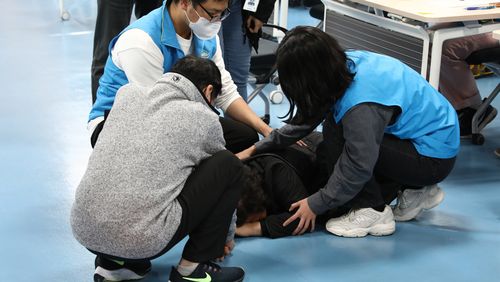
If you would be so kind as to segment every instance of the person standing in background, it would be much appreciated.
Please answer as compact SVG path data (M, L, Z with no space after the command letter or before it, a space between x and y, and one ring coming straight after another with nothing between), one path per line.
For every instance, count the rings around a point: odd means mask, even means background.
M91 70L92 104L96 99L96 95L99 84L99 80L103 73L105 64L108 57L108 50L110 41L130 24L131 15L135 3L135 17L138 19L147 14L151 11L161 6L163 1L161 0L97 0L97 15L94 35L93 52L93 56Z
M274 4L276 0L232 0L230 5L231 14L222 22L222 28L219 34L223 51L223 57L226 67L237 87L239 94L247 102L247 83L249 74L251 54L251 47L258 51L258 41L261 36L263 24L267 22L274 9Z

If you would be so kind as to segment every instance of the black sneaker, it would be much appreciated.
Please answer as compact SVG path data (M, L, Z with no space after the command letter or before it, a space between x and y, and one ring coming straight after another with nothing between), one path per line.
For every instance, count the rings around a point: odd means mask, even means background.
M238 282L243 281L244 275L245 274L243 269L239 267L221 267L215 263L209 262L200 263L194 271L188 276L183 276L179 273L175 267L172 267L171 274L170 272L169 282L188 282L192 281L203 282Z
M94 282L116 281L131 280L135 280L144 278L147 273L151 271L151 265L150 261L138 262L132 262L117 261L104 258L100 256L96 256L95 265Z
M477 110L469 107L458 111L457 112L459 120L460 130L460 134L461 138L466 138L471 136L472 132L472 121L473 117ZM489 105L483 115L479 117L479 123L478 127L483 128L495 118L497 114L497 110L493 106Z

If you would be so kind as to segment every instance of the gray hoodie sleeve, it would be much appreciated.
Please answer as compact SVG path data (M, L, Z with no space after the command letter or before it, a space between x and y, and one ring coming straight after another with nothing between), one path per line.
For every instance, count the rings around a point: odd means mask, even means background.
M327 183L326 186L308 198L308 203L312 211L318 214L322 214L328 210L334 208L341 206L353 198L362 189L365 184L372 176L373 170L378 158L380 145L384 135L385 127L389 124L394 113L393 108L371 103L364 103L356 106L349 110L342 119L343 133L345 142L342 154L335 165L334 170Z
M206 137L203 140L204 150L211 155L223 150L226 150L225 145L225 141L223 136L223 132L221 124L220 124L218 116L211 115L206 119L212 122L207 125Z

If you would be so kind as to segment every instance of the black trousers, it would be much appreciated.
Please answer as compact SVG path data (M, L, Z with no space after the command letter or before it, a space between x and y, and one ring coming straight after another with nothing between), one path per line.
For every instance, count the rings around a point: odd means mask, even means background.
M237 153L251 146L259 140L258 135L256 131L250 127L240 122L236 121L226 118L220 117L219 120L222 126L225 142L226 140L226 148L233 153ZM93 133L91 137L91 146L94 147L99 135L103 128L105 120L98 124ZM105 115L105 119L107 118L108 110Z
M93 57L91 69L92 103L95 103L97 89L99 85L99 80L103 73L108 54L108 49L110 41L124 29L129 25L134 4L135 2L135 17L139 18L162 5L162 0L97 0L98 9L97 14L94 38L93 53Z
M236 154L251 146L259 140L257 132L252 128L247 125L237 121L231 119L220 117L219 120L222 126L225 142L226 140L226 149Z
M117 257L92 251L99 256L109 259L125 260L134 263L142 263L160 256L167 252L189 234L189 238L183 250L182 258L195 262L205 262L222 256L232 216L238 202L243 184L243 163L229 151L221 151L201 163L188 178L182 191L177 198L182 208L182 217L181 222L173 237L161 252L150 258L130 260L126 258Z
M455 162L455 158L443 159L427 157L419 154L412 143L408 140L403 140L389 134L385 134L380 147L379 156L371 179L366 183L361 191L352 199L339 209L343 211L354 208L380 207L393 201L397 196L398 192L404 188L419 189L425 186L438 183L445 179L451 171ZM325 185L333 171L334 167L342 152L344 147L345 140L343 136L343 129L341 124L336 124L333 118L330 114L323 124L324 141L318 146L317 153L317 159L319 170L317 178L319 183L315 184L320 187Z

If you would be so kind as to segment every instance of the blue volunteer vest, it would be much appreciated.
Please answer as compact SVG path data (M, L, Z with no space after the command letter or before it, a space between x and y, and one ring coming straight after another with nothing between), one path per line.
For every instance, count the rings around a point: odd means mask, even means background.
M124 72L117 67L113 62L111 56L111 51L118 38L126 31L132 29L140 29L146 32L160 49L164 57L163 69L164 73L168 72L177 60L185 56L177 40L176 33L167 8L163 6L155 10L131 24L110 42L109 51L109 55L105 67L104 75L100 79L95 102L89 115L89 121L104 115L104 110L110 110L114 102L115 96L119 88L129 82ZM201 40L193 34L194 56L212 59L217 49L216 37L209 40Z
M347 51L347 55L354 63L348 62L350 69L356 76L344 95L332 108L336 122L340 122L347 111L358 104L369 102L389 106L397 106L401 109L401 113L394 123L385 129L385 133L391 134L401 139L409 139L421 155L436 158L451 158L457 155L460 142L459 127L456 112L449 102L422 77L412 69L396 59L386 56L364 51Z

